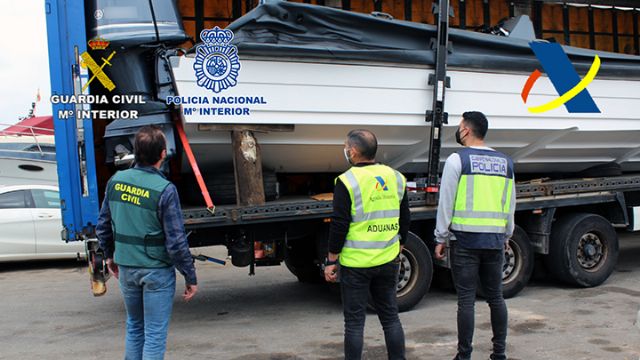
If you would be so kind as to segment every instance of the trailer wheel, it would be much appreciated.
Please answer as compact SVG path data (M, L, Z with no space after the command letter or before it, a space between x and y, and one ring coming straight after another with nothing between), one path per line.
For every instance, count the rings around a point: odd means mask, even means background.
M505 263L503 267L503 294L504 298L510 298L516 295L528 284L534 269L534 255L531 243L526 232L518 226L516 226L512 237L509 241L509 249L505 249Z
M292 242L287 248L287 253L284 260L286 267L292 274L296 276L299 282L306 283L320 283L324 280L321 270L316 261L317 256L314 248L313 237L308 237Z
M233 172L222 172L213 174L203 174L206 186L211 196L214 203L218 205L229 204L234 204L236 201L236 191L235 176ZM181 194L184 195L184 201L193 205L204 205L202 195L198 184L194 176L190 175L185 177L184 185ZM278 191L278 183L276 173L268 171L263 171L263 178L265 197L266 201L271 201L276 199Z
M550 252L546 259L548 269L557 279L568 283L584 287L591 287L599 285L605 281L611 274L617 261L619 251L617 234L609 221L599 215L584 213L577 213L564 216L555 223L552 228L550 248Z
M407 311L413 308L424 296L428 292L432 280L433 270L433 265L431 255L429 250L423 241L416 235L410 232L407 241L404 246L404 249L400 255L400 265L399 278L397 290L397 300L399 311Z

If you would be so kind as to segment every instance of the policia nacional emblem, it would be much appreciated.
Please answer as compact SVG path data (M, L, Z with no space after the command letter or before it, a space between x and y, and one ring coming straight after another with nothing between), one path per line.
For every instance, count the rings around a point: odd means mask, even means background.
M237 84L237 78L241 67L236 46L230 44L234 36L232 30L221 29L217 26L212 29L203 30L200 35L204 43L197 46L195 61L193 67L195 71L198 85L211 90L215 93L218 93Z

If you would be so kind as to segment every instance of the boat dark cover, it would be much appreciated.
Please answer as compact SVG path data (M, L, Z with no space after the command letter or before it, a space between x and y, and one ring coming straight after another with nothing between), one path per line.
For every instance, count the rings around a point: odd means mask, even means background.
M284 57L339 61L356 61L427 65L433 66L435 59L433 49L438 29L433 25L397 20L314 5L280 1L266 1L228 26L235 34L234 43L238 48L240 56ZM475 70L515 72L529 73L542 68L526 40L451 28L449 33L450 49L447 64L451 67ZM581 77L588 71L596 54L600 57L602 64L597 78L640 79L640 56L628 55L562 46Z

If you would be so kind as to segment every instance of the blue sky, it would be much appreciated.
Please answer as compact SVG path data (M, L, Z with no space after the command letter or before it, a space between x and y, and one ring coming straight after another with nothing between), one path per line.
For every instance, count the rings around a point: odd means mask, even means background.
M11 2L10 8L0 12L0 43L1 50L0 55L0 124L12 124L17 122L19 117L27 114L39 88L42 100L37 106L36 112L38 116L51 114L51 106L49 102L50 92L50 86L45 15L44 10L44 0L23 0Z

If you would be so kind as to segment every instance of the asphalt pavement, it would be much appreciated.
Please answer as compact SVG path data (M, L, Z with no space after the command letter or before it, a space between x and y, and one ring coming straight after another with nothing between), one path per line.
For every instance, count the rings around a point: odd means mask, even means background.
M223 359L246 360L339 359L342 355L343 322L339 296L324 285L301 284L283 267L256 268L256 276L249 277L247 268L198 263L199 292L191 303L184 303L180 297L184 283L179 277L166 359ZM97 298L91 296L86 266L75 262L40 262L36 263L0 264L0 359L66 359L119 359L123 357L125 314L117 281L109 280L107 295ZM640 235L627 235L621 238L620 260L611 278L599 287L587 289L573 288L548 280L535 280L518 297L507 300L509 316L508 355L513 360L558 359L603 359L640 360L640 325L636 324L640 309ZM456 333L456 295L449 290L433 289L416 308L400 315L406 335L407 359L452 359L455 353ZM474 360L488 359L491 335L488 306L479 299L477 306ZM367 318L364 359L386 359L382 329L372 312ZM205 253L219 256L225 252L219 248Z

